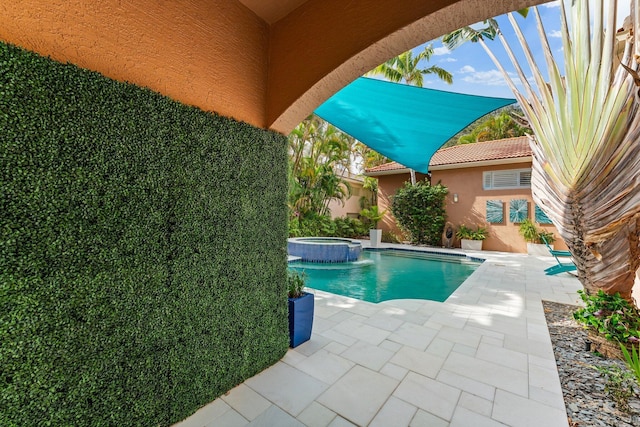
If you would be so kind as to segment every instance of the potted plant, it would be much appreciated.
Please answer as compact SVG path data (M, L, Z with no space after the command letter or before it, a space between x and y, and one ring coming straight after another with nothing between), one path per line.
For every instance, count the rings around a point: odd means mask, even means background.
M548 232L542 230L538 230L534 223L530 219L526 219L519 225L519 231L527 243L527 253L531 255L544 256L550 256L549 249L554 250L552 245L555 240L554 233ZM549 247L548 249L545 240Z
M312 330L314 311L314 295L303 290L306 284L306 278L303 272L288 270L288 308L290 347L295 347L310 339Z
M461 241L461 249L478 250L482 250L482 243L488 236L488 230L484 227L477 226L475 230L465 226L463 223L459 227L456 233L456 237Z
M370 228L369 232L370 236L370 241L371 247L377 247L380 245L382 236L382 230L377 228L378 221L382 219L385 215L386 211L379 212L378 206L373 206L367 209L363 209L360 214L369 220Z

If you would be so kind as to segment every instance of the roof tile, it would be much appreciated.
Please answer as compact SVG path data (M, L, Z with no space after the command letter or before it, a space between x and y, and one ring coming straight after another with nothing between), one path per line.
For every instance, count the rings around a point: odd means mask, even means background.
M438 150L431 159L430 166L438 166L460 164L492 160L506 159L532 156L532 153L527 136L518 137L468 144L459 145ZM367 169L365 173L385 172L395 170L407 169L406 167L396 162L391 162L373 168Z

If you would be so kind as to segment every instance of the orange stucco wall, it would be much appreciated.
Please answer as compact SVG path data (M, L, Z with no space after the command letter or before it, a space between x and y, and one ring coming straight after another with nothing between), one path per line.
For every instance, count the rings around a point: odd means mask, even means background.
M501 165L436 171L432 171L432 182L441 181L449 190L446 207L448 218L456 227L460 224L471 226L477 224L485 226L489 229L489 237L483 242L483 249L490 250L527 253L526 243L520 234L518 224L514 224L509 221L509 201L513 199L527 199L529 203L528 210L530 219L534 219L534 204L530 189L483 190L482 179L482 172L509 169L517 169L530 168L532 163L520 163L519 164ZM504 215L505 221L501 224L487 224L486 219L486 204L487 200L502 200L504 204ZM554 245L557 249L566 249L566 245L559 239L557 231L553 225L537 225L538 227L554 233L557 239ZM457 192L459 203L453 203L453 196Z
M113 79L131 82L154 90L186 104L193 105L263 127L266 125L264 109L266 101L269 26L236 0L182 1L139 0L132 1L110 0L11 0L0 2L0 39L64 62L70 62L85 68L98 71Z
M286 134L326 99L371 68L404 51L460 27L499 14L546 0L355 0L309 0L291 3L296 7L276 22L268 23L238 0L0 0L0 39L53 58L99 72L109 77L147 87L184 103ZM276 0L263 0L259 9L269 8ZM280 16L286 3L280 1L274 12Z
M489 237L483 242L483 249L488 250L527 253L526 243L520 234L518 224L511 223L508 218L508 209L509 201L513 199L527 199L529 203L529 218L534 219L533 209L534 205L530 189L488 190L483 190L482 173L488 171L530 168L532 163L519 163L515 164L431 171L431 180L434 184L440 181L449 189L446 204L447 219L457 228L461 223L474 228L477 224L487 227L489 231ZM381 209L387 209L390 204L389 198L405 182L409 180L409 174L379 176L379 205ZM486 219L486 200L502 200L504 204L504 215L505 221L501 224L487 224ZM553 225L537 225L538 227L554 233L557 239L554 245L556 249L567 250L566 245L559 237L557 231ZM382 222L382 229L397 231L395 219L389 212ZM458 194L458 202L454 203L453 194Z

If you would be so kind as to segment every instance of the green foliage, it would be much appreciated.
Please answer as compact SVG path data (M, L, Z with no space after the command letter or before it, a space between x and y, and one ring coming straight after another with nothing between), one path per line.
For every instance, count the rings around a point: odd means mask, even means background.
M315 115L311 115L297 126L288 137L290 159L288 197L288 203L291 209L304 217L310 214L321 215L329 215L329 203L334 200L343 202L351 196L351 186L343 177L349 167L352 152L356 144L356 140Z
M521 136L532 133L527 121L521 108L516 105L509 105L498 110L488 118L487 116L483 116L466 127L448 140L441 148L446 148L462 144Z
M368 224L370 229L376 229L379 221L383 218L387 211L380 212L378 206L371 206L371 207L367 209L363 209L360 213L360 215L367 219Z
M332 221L335 223L335 237L354 238L360 237L367 234L367 227L363 222L356 218L345 217L343 218L336 218ZM330 235L325 237L331 237Z
M182 419L226 391L280 359L288 349L286 290L286 141L284 137L174 102L151 91L108 79L71 65L66 66L6 44L0 44L0 327L0 425L168 426Z
M381 241L385 243L400 243L402 242L402 238L394 233L389 231L382 231Z
M539 230L531 220L527 218L519 225L519 233L522 235L526 242L540 244L544 244L543 237L547 243L551 244L555 241L555 237L553 233Z
M429 61L434 52L432 44L425 46L424 50L413 57L413 51L409 50L385 62L366 74L367 76L374 75L382 75L388 80L394 82L400 82L404 81L404 84L422 87L424 82L424 75L433 74L450 85L453 80L451 73L435 65L427 68L419 68L419 65Z
M627 366L635 377L636 381L640 386L640 346L636 347L632 345L630 353L625 345L620 344L620 347Z
M459 239L476 240L485 240L488 236L488 230L484 227L477 226L475 230L471 228L467 227L463 224L459 226L455 236Z
M407 183L397 191L393 199L391 210L399 225L408 235L412 243L419 244L439 245L446 220L445 199L448 189L439 183L433 187L428 181L421 181L413 185Z
M640 314L637 308L632 305L617 293L613 295L609 295L600 290L595 295L588 295L582 290L577 291L585 304L585 307L578 309L573 315L576 320L581 323L587 328L591 329L603 336L608 340L617 341L624 344L629 343L637 343L640 339Z
M492 115L488 118L486 118L468 133L460 136L458 140L460 144L474 143L476 142L489 141L516 137L531 134L531 129L521 126L506 110L499 113Z
M305 237L309 236L322 237L334 237L355 238L365 236L368 232L368 228L358 219L348 217L331 219L329 216L323 215L308 214L304 216L299 216L293 215L289 221L289 237Z
M288 270L288 298L298 298L303 295L306 284L306 277L305 273L293 270Z
M363 189L369 191L371 195L369 201L364 203L363 204L362 199L366 200L366 196L362 196L360 205L362 209L367 208L371 206L375 206L377 203L378 181L377 178L365 176L363 179ZM367 147L365 146L360 143L362 146ZM371 151L375 152L375 151L368 149Z
M634 378L629 372L622 369L618 366L607 367L603 366L593 367L606 377L605 391L613 398L619 409L624 412L630 413L632 410L629 404L629 400L635 393L633 385Z

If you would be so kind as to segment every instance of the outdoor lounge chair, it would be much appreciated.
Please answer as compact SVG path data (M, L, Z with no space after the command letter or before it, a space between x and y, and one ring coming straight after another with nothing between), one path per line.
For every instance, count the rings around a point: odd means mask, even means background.
M577 269L574 263L572 262L566 263L562 263L558 261L558 264L549 268L545 269L545 274L548 275L554 275L559 274L565 272L569 272L574 271ZM558 260L557 257L556 260Z
M554 275L559 274L564 272L568 272L575 271L577 268L573 262L561 262L559 258L562 257L571 257L571 253L568 251L560 251L552 249L546 240L541 236L542 241L544 242L548 249L550 253L557 261L557 265L545 269L545 275Z
M548 249L552 256L557 257L572 257L571 252L567 251L563 251L555 250L551 247L544 237L545 236L540 236L541 239Z

